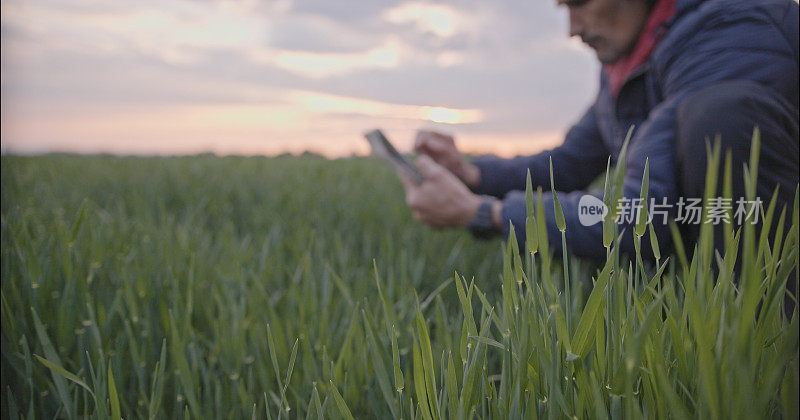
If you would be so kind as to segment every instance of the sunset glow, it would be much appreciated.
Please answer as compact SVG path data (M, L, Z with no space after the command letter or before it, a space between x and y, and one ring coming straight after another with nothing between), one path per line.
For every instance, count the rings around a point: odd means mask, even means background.
M462 110L439 107L422 107L421 110L423 118L434 122L451 124L468 123L475 123L483 121L483 112L480 110L471 109L467 110Z

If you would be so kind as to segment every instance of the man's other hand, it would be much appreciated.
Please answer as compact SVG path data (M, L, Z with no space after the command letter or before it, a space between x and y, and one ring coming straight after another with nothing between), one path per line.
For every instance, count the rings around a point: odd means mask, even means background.
M417 167L424 180L421 184L416 184L411 176L402 169L398 169L399 175L405 187L407 204L411 209L416 220L431 227L463 227L468 225L474 218L482 199L473 193L457 178L453 174L426 155L422 155L417 160Z
M431 157L434 161L452 173L467 186L471 189L477 188L480 183L480 171L478 167L468 162L456 146L453 137L439 133L430 131L418 131L415 141L415 151Z

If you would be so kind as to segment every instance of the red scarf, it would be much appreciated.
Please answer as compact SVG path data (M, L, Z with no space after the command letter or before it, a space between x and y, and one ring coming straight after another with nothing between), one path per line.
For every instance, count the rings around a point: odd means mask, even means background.
M661 26L673 17L676 9L676 0L659 0L652 10L635 46L631 53L625 56L613 63L605 65L609 81L611 91L614 97L617 97L623 85L634 70L646 61L663 36L664 32L659 30Z

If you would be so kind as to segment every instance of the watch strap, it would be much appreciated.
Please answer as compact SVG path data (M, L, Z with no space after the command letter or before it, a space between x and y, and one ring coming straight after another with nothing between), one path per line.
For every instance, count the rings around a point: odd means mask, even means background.
M499 200L491 196L482 196L481 203L473 219L467 227L467 228L473 236L479 239L488 239L500 233L500 232L494 225L492 214L493 205Z

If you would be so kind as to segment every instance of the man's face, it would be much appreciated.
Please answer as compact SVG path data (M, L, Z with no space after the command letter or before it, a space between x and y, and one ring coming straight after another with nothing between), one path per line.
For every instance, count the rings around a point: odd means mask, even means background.
M558 0L559 5L564 5L568 8L570 25L570 36L580 36L583 42L595 50L599 61L605 64L614 62L621 58L632 50L647 19L649 10L646 2L641 0Z

